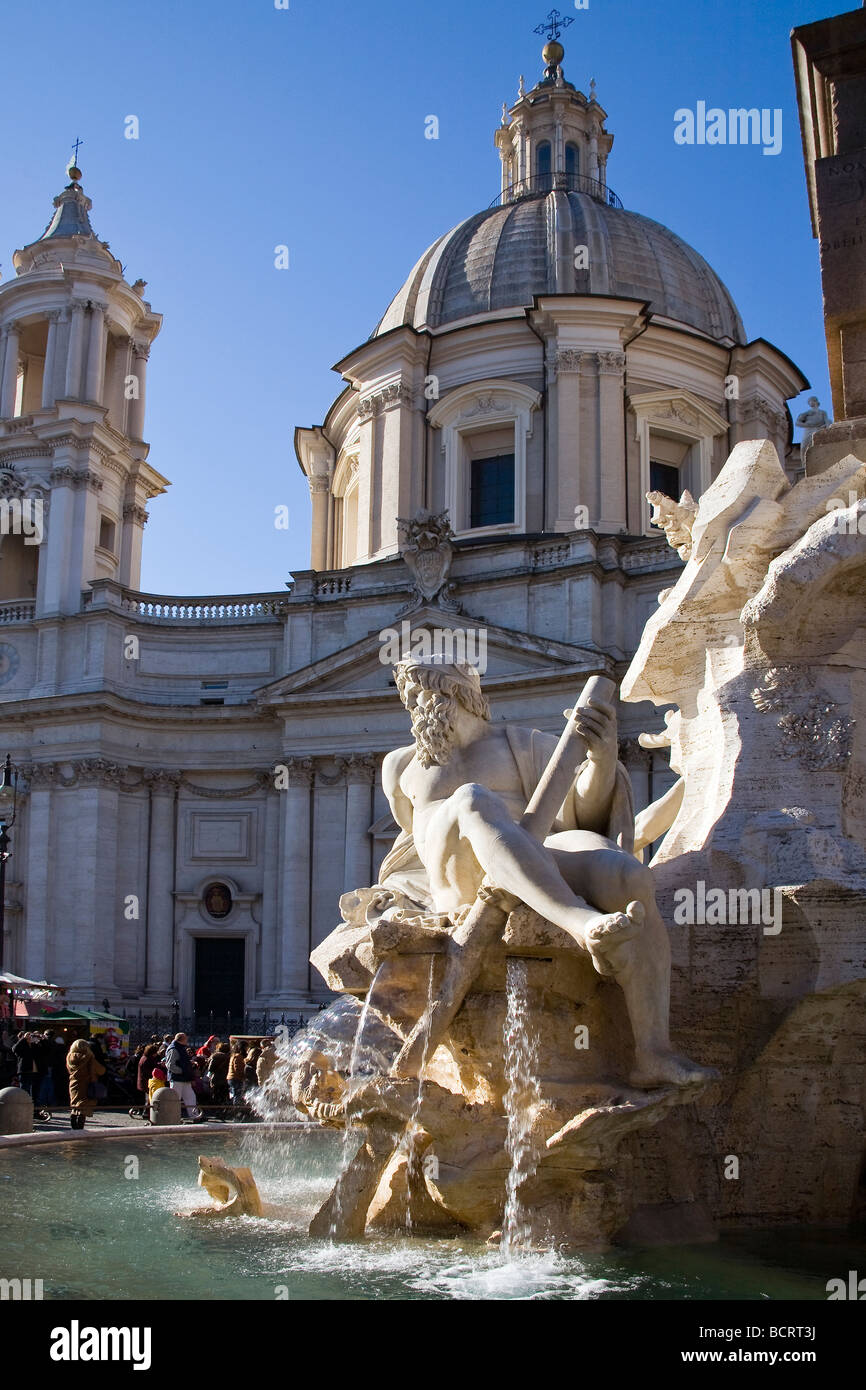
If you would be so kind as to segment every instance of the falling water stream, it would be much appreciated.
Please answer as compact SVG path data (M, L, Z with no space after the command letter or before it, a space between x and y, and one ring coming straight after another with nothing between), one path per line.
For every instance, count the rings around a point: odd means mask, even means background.
M429 1034L425 1041L421 1066L419 1070L417 1091L410 1120L400 1144L406 1155L407 1171L406 1228L410 1232L413 1228L412 1199L413 1177L419 1178L417 1171L413 1174L413 1169L417 1169L419 1161L415 1145L415 1138L419 1127L418 1123L422 1101L424 1078L428 1060ZM429 961L428 985L426 1003L426 1013L428 1018L432 1012L435 956L431 953Z
M533 1144L532 1123L541 1096L537 1076L537 1040L531 1029L527 961L509 956L506 965L507 1006L503 1032L505 1078L507 1083L504 1104L507 1121L506 1148L510 1163L506 1187L506 1200L500 1247L507 1260L528 1247L531 1233L529 1220L521 1196L522 1185L535 1171L539 1159Z
M329 1236L332 1241L336 1238L343 1219L342 1200L342 1187L343 1179L356 1152L358 1135L356 1126L349 1118L348 1107L357 1083L356 1076L368 1011L370 993L369 990L359 1016L351 1054L347 1079L346 1100L346 1117L343 1135L340 1171L334 1191L335 1197Z

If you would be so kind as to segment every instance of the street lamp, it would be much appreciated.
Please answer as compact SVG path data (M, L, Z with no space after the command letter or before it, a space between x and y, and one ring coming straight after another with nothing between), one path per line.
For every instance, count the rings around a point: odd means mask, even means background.
M13 768L10 755L7 753L0 783L0 973L3 972L5 917L6 864L11 852L9 832L15 821L17 809L17 790L18 776L17 769ZM11 985L9 989L10 1011L10 1030L14 1022L13 1015L13 1003L14 995Z

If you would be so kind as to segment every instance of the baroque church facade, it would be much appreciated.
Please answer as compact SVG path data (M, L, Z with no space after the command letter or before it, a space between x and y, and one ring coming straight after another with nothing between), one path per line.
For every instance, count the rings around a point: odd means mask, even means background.
M338 362L344 386L321 425L295 430L295 450L312 492L311 566L275 593L190 599L139 592L146 505L166 489L145 442L146 362L162 321L92 227L80 171L73 167L44 235L14 254L15 278L0 287L0 716L20 788L7 881L3 966L21 976L66 984L72 1002L197 1015L308 1011L329 995L309 963L310 951L336 926L340 893L372 882L397 830L381 788L381 758L409 738L388 658L395 641L450 643L482 657L492 716L555 732L589 674L622 676L660 592L673 584L681 564L650 520L647 491L702 493L739 439L770 438L793 473L799 468L787 402L809 384L781 350L747 335L729 292L701 256L666 227L623 207L606 180L613 139L593 84L587 96L564 78L561 45L546 46L544 76L504 111L495 139L501 163L501 196L435 242L418 261L370 338ZM639 747L636 734L659 723L649 706L620 709L620 742L640 809L671 783L665 757Z

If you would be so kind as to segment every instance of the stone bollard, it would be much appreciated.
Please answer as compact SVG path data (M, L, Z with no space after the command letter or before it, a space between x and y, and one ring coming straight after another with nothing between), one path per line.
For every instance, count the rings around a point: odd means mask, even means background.
M150 1120L153 1125L177 1125L181 1123L181 1098L178 1092L168 1087L164 1087L156 1092L150 1106Z
M30 1095L25 1091L17 1087L6 1087L0 1091L0 1135L9 1135L32 1132L34 1107Z

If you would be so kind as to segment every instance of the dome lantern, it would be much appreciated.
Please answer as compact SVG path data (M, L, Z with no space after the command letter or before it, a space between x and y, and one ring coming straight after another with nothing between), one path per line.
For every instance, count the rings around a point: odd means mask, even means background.
M560 39L561 30L574 21L552 9L545 22L534 31L547 37L542 53L545 65L543 78L527 93L521 80L518 97L494 136L501 158L501 202L512 202L525 196L557 190L587 193L599 201L620 205L618 199L607 190L606 164L614 137L604 129L606 114L596 99L593 80L589 98L565 79L562 66L565 51Z

